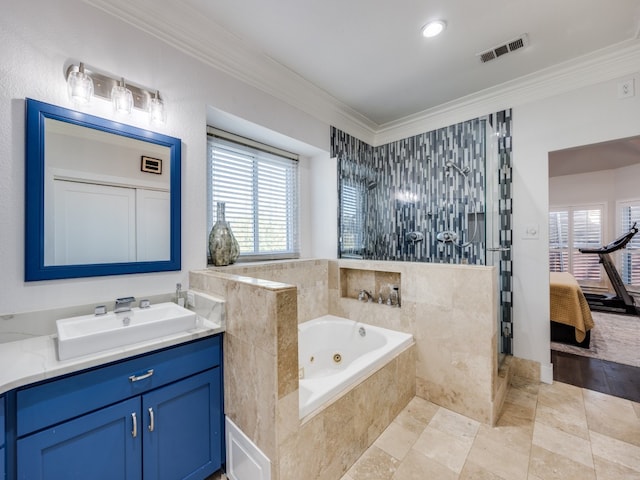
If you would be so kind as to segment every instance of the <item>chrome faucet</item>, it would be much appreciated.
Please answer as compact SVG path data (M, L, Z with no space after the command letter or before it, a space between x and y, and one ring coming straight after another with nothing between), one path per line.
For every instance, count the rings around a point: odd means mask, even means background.
M372 302L373 300L373 295L369 292L366 290L362 289L359 293L358 298L359 301L363 301Z
M135 297L124 297L122 298L118 298L115 302L114 313L118 313L128 311L132 310L131 309L131 304L135 301Z

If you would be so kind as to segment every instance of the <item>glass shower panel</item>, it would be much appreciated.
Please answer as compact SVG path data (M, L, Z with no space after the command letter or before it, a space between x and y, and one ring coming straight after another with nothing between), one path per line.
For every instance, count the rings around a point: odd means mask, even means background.
M512 354L512 312L511 289L511 163L509 151L504 148L507 136L503 130L507 127L499 115L490 115L485 120L487 126L486 159L486 227L486 265L496 267L495 271L498 288L497 328L498 334L498 365L503 361L505 355Z

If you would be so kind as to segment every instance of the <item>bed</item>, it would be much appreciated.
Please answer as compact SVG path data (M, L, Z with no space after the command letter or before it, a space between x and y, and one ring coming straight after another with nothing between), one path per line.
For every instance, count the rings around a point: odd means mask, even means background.
M585 348L589 348L590 331L595 325L586 299L577 281L569 272L550 272L550 308L551 330L551 340L578 345Z

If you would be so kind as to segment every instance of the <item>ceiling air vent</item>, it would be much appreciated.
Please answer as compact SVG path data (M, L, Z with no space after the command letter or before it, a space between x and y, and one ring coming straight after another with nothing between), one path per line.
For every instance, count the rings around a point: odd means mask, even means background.
M523 34L523 35L487 50L479 53L477 55L480 59L482 64L506 54L525 47L528 45L528 38L527 34Z

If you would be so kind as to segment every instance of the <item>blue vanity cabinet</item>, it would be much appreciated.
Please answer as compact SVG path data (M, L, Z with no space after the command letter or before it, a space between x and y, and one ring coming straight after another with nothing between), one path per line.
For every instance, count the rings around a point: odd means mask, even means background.
M6 475L5 460L6 453L5 452L5 414L5 402L4 397L0 397L0 480L4 480Z
M18 463L18 478L39 480L86 479L105 480L117 479L128 480L138 480L142 478L141 454L142 443L139 422L139 399L131 399L23 438L17 441ZM138 425L133 427L134 417Z
M221 371L216 368L182 381L154 391L144 396L142 401L145 424L143 431L143 470L145 479L162 480L185 479L202 479L219 469L222 463L222 409L220 393Z
M202 480L221 468L223 461L223 435L221 349L221 335L167 349L43 383L17 391L17 479L24 480L122 479L127 480Z

